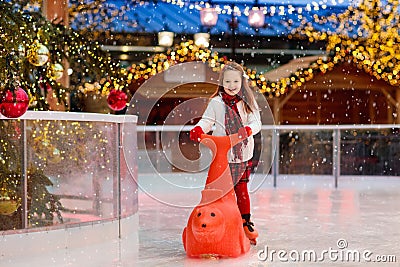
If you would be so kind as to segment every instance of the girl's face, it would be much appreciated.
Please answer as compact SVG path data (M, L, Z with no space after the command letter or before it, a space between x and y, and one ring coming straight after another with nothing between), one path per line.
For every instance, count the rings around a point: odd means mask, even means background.
M224 88L224 91L229 95L233 96L237 94L238 94L241 89L242 83L242 78L241 73L240 71L232 70L226 70L223 76L223 80L222 84Z

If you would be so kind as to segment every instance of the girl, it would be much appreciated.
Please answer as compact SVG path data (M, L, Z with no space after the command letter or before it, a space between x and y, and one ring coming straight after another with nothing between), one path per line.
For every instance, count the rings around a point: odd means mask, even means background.
M190 132L190 139L194 141L199 141L201 134L209 132L214 125L213 135L227 135L235 133L249 137L232 148L229 154L229 165L232 177L239 210L242 216L244 230L246 235L254 245L258 234L254 227L250 219L250 200L247 185L252 167L251 160L254 148L254 140L252 136L260 131L261 127L261 122L259 110L252 91L249 86L244 70L240 65L234 62L228 62L220 72L218 89L211 98L209 103L201 119Z

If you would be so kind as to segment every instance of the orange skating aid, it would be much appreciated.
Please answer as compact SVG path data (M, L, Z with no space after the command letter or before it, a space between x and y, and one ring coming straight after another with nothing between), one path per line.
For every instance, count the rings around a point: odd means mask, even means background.
M184 229L182 237L185 250L189 257L237 257L249 251L250 247L250 242L243 230L243 222L237 204L227 158L227 153L231 147L241 141L237 134L226 136L212 136L203 134L200 141L212 150L214 157L209 169L205 187L202 193L201 201L193 210L189 217L187 225Z

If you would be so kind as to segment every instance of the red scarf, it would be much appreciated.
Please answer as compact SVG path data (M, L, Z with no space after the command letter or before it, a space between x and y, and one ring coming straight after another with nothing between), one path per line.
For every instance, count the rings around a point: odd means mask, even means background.
M228 135L237 133L239 129L243 127L243 124L238 110L237 103L243 99L238 95L231 96L224 92L220 93L225 104L225 126L226 134ZM236 145L232 148L235 159L243 160L242 149L243 144L247 146L247 139L246 139Z

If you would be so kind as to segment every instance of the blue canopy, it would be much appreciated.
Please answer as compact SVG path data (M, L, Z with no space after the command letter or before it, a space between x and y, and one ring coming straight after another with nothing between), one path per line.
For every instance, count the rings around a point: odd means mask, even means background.
M279 37L288 35L292 29L298 27L304 18L308 21L312 22L315 14L328 17L333 13L339 14L345 11L349 5L349 0L337 2L333 0L327 1L312 2L308 0L284 0L280 2L268 0L262 0L258 1L259 5L266 8L265 27L256 30L249 26L248 19L246 11L254 5L254 1L237 1L220 0L211 2L217 3L219 10L217 25L209 29L211 34L220 35L226 32L230 32L229 22L232 18L231 11L232 4L238 12L234 13L238 22L238 27L236 33L244 35L250 35L275 36ZM200 11L195 2L187 1L180 1L185 4L177 4L160 1L142 1L138 3L135 1L113 0L106 1L107 9L112 10L123 10L123 12L118 12L110 23L103 27L114 32L121 32L136 33L140 32L151 33L155 33L167 29L179 34L191 34L202 32L207 29L202 28L200 21ZM321 24L314 23L313 25L316 29L325 31L334 30L335 26L328 22ZM86 16L85 21L89 24L93 19L90 14L80 14L80 16ZM80 28L78 21L71 20L71 26L74 28Z

